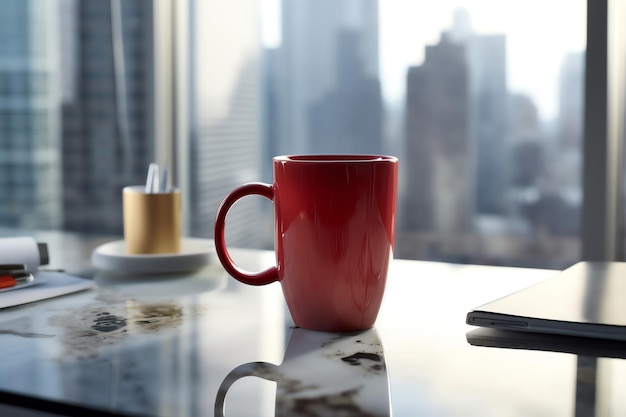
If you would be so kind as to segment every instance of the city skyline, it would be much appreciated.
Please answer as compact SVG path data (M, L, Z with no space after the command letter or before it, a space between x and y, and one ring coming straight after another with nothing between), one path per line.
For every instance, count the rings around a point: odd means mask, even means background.
M584 51L586 46L586 3L579 0L556 0L548 2L536 0L505 2L497 0L443 0L426 4L409 0L380 0L381 75L385 100L395 102L403 100L402 75L409 66L419 65L423 59L423 51L416 48L405 48L406 39L411 39L414 45L429 45L437 42L441 31L449 30L454 25L454 13L462 9L470 15L472 31L482 35L504 35L507 39L507 77L510 89L516 93L532 96L535 100L541 119L545 122L556 119L558 108L558 92L559 68L565 55ZM555 26L555 20L559 22L558 30Z
M530 97L512 92L507 85L505 67L505 37L501 35L483 35L464 30L467 16L460 12L451 31L443 31L438 43L426 46L424 62L407 70L406 132L405 159L412 162L405 170L405 208L400 219L398 253L403 258L419 252L425 259L494 263L499 259L523 265L533 265L532 252L541 247L548 252L550 246L567 247L570 259L576 259L576 246L569 243L578 236L580 216L580 200L572 200L571 195L580 195L581 184L577 180L580 171L582 127L580 120L583 100L582 93L584 68L581 54L569 54L561 65L561 112L553 130L540 121L534 100ZM484 236L500 243L495 248ZM494 238L507 235L507 240Z
M558 252L557 263L575 255L580 204L580 175L583 53L562 53L564 59L550 70L560 73L554 93L560 109L554 122L544 119L537 97L511 87L508 34L482 32L472 23L473 11L452 13L453 24L440 28L435 42L422 44L406 38L403 48L424 59L406 67L402 76L407 102L392 106L385 98L384 64L386 54L381 2L348 0L287 3L281 18L283 40L277 48L260 49L259 14L252 0L217 10L208 3L195 1L189 42L190 136L185 138L188 163L179 168L188 170L189 234L211 238L214 214L223 197L236 186L248 181L271 181L271 155L290 153L391 153L401 157L401 181L396 252L398 256L462 261L519 263L550 262L539 258ZM47 81L64 86L55 96L65 109L54 120L49 150L65 156L48 166L58 174L28 179L32 187L19 190L32 199L40 185L63 173L64 192L46 189L58 211L65 228L96 233L117 233L121 228L121 187L144 181L147 164L153 157L151 124L151 26L140 24L142 18L149 20L151 1L124 3L122 25L127 36L134 30L140 30L125 41L127 102L122 106L113 66L114 33L110 26L109 3L57 1L58 6L80 5L75 21L65 21L59 40L67 46L45 50L66 65ZM272 247L270 205L255 197L234 210L227 233L233 244L245 247ZM9 159L18 154L12 148L25 145L13 131L22 114L8 107L14 84L5 82L0 98L6 109L0 118L0 140ZM114 178L108 174L123 172L127 155L136 159L132 177ZM43 205L35 204L23 217L36 218ZM10 218L4 223L27 226L31 223ZM39 160L40 148L28 157L29 164ZM6 175L0 182L1 191L9 192ZM133 115L125 128L119 114ZM146 7L134 18L137 5Z
M484 35L503 35L507 37L509 45L507 56L511 73L507 75L511 89L517 93L535 97L538 104L538 112L545 122L556 118L558 110L557 88L559 77L559 64L567 54L584 52L586 44L586 6L579 0L558 0L547 2L538 0L511 2L503 2L499 0L444 0L426 4L409 0L379 0L379 39L381 47L380 69L383 100L389 105L394 106L404 102L403 75L409 67L423 63L423 52L416 48L407 47L406 40L411 39L411 44L424 45L437 43L441 30L447 30L453 25L454 11L463 10L470 14L474 32ZM279 48L282 40L280 20L282 15L282 0L262 0L262 41L265 48ZM559 19L559 31L552 31L555 16L562 15L567 9L567 18ZM530 61L544 62L544 64L530 67L524 64ZM551 36L547 39L542 35L549 32ZM529 32L530 21L534 30Z

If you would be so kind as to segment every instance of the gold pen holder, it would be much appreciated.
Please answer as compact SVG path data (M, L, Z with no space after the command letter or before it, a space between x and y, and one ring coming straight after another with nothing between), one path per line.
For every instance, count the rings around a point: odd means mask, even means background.
M123 188L123 215L124 237L127 254L152 254L179 253L181 249L181 195L178 189L163 193L145 193L145 186L128 186Z

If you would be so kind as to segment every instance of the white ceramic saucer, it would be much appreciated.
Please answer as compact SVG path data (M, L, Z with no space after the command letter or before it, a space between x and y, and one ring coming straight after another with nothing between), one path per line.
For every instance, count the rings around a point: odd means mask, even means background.
M212 253L214 253L214 243L213 239L183 238L181 242L181 252L170 254L147 254L131 255L126 253L126 246L124 240L109 242L98 247L93 251L91 259L93 266L103 270L146 274L191 271L201 268L210 263Z

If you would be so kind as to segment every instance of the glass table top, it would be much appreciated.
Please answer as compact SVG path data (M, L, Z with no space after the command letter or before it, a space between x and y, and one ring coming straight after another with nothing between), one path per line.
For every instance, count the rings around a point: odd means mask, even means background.
M328 334L294 328L284 303L279 283L261 287L245 286L227 275L216 260L200 271L185 275L133 276L105 273L90 269L83 256L83 264L75 263L73 272L94 279L97 289L0 311L0 403L45 410L62 415L179 416L233 416L411 416L415 415L478 416L573 416L606 409L606 415L620 415L626 407L619 390L626 378L626 366L619 354L608 355L592 344L578 354L529 348L487 347L469 343L476 329L465 324L465 314L474 307L552 276L556 271L397 260L393 261L381 310L374 329L352 334ZM274 262L272 252L234 249L233 255L241 266L255 271ZM613 354L622 346L613 346Z

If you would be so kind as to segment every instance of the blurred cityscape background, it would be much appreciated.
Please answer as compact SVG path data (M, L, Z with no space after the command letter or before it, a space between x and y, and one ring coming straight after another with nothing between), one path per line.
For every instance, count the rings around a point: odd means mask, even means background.
M541 267L562 268L578 261L580 249L581 166L584 71L585 1L567 1L568 14L537 2L521 3L564 25L544 26L525 21L530 53L525 55L506 27L522 17L492 9L486 16L484 10L496 2L444 2L436 7L429 2L358 0L209 1L185 0L189 12L188 43L189 137L175 137L175 142L185 142L187 164L176 168L188 172L188 235L212 237L214 213L227 192L247 181L271 181L271 156L282 154L307 153L381 153L397 155L402 163L395 257L402 258ZM0 195L0 226L24 229L56 229L95 234L122 235L121 187L144 182L148 164L155 159L154 1L150 0L0 0ZM229 219L227 239L232 246L272 248L271 203L249 197L235 207ZM411 38L414 27L435 26L426 38ZM549 47L550 60L542 58L541 48Z

